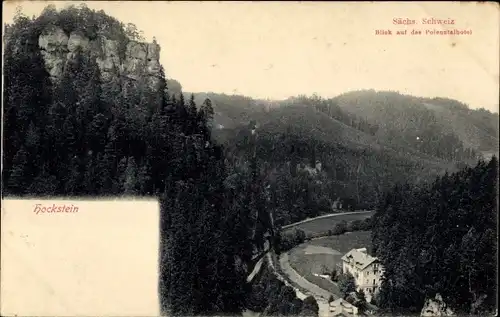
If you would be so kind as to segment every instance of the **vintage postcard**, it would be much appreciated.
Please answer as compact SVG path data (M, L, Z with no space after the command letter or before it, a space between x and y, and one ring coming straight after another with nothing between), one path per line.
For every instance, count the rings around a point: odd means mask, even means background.
M241 316L248 317L289 316L331 317L350 316L493 316L497 314L498 274L499 35L500 7L495 2L357 2L11 1L3 2L2 123L2 178L0 316Z

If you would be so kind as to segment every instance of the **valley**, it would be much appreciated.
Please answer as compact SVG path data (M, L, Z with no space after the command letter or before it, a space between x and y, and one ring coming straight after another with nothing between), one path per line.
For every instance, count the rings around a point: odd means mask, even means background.
M429 98L376 90L346 91L334 97L297 94L281 101L210 92L186 92L160 63L160 49L171 50L170 43L146 42L134 24L122 22L102 10L97 11L83 4L59 9L50 4L36 17L17 12L12 23L5 27L2 194L6 197L74 197L90 199L105 197L150 197L159 202L158 297L162 316L294 316L325 317L363 315L423 315L434 309L467 314L490 314L495 308L498 195L499 114L444 97Z

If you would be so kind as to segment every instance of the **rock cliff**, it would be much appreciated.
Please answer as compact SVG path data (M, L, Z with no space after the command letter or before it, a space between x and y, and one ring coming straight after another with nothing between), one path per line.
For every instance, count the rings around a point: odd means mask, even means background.
M440 316L454 316L454 312L447 306L440 294L437 294L434 299L430 298L426 301L423 308L422 307L421 315L419 315L423 317Z
M105 36L99 36L94 40L90 40L82 33L77 31L67 34L59 27L51 25L45 28L38 39L38 45L45 62L45 67L53 79L58 80L62 75L67 61L74 57L78 50L89 55L95 59L100 70L103 82L119 77L133 81L144 79L148 87L152 89L157 89L161 78L161 68L159 60L160 52L160 47L156 42L150 43L145 43L134 41L128 41L123 49L119 41L106 38Z

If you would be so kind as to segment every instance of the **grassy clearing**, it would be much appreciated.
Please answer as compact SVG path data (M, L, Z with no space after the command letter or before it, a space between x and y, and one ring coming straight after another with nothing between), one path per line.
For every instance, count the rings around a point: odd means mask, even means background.
M374 212L369 212L367 213L354 214L350 214L339 216L335 216L324 218L317 219L309 222L304 223L288 228L283 232L288 233L292 233L295 229L299 229L303 230L306 234L318 234L323 233L327 234L328 230L332 230L336 224L344 220L348 222L355 220L363 220L372 216Z
M339 251L342 255L354 248L359 248L366 247L369 254L371 254L372 241L371 240L371 231L359 231L355 232L351 232L336 236L331 236L317 239L306 242L311 245L327 247Z
M315 276L312 274L323 274L325 271L329 273L336 267L337 263L341 263L341 257L346 253L353 248L357 248L366 247L371 253L371 231L359 231L336 236L321 238L309 241L293 249L289 253L289 259L291 267L295 269L298 273L312 283L317 285L322 288L340 296L340 292L337 286L329 281L321 277ZM305 251L310 245L326 247L339 251L341 254L306 254Z

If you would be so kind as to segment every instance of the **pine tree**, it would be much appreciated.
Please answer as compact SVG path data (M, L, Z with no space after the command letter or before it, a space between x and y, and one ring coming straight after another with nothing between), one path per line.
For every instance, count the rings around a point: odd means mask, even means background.
M126 170L128 165L126 157L122 157L118 162L115 179L116 179L116 183L114 185L113 192L118 194L122 194L123 192L123 185L125 184L126 180Z
M33 122L32 121L29 125L26 136L26 140L25 144L27 151L34 155L38 154L38 147L40 144L40 134L38 130Z
M197 108L196 106L194 94L191 94L189 102L187 109L188 123L188 134L194 134L198 131L196 129L197 127Z
M55 196L57 193L58 181L54 175L50 175L45 169L40 172L40 174L34 178L30 186L27 191L31 195L45 197Z
M125 171L123 187L122 186L124 195L134 195L138 194L138 187L137 170L137 166L133 157L129 157L128 159L127 166Z
M338 284L340 290L344 296L346 296L350 293L355 291L355 282L354 278L351 274L347 273L343 274L339 277Z
M68 171L68 174L63 178L62 178L64 186L64 193L70 196L76 196L82 194L82 186L83 176L81 170L81 163L80 158L75 154L70 160Z
M141 195L152 195L153 193L152 183L151 170L151 166L148 159L144 159L145 162L143 162L142 166L139 171L137 177L137 182L139 186L138 190Z
M22 195L26 188L28 181L26 173L27 159L28 153L24 147L21 148L16 154L13 159L11 172L9 176L9 182L7 186L8 192L15 195Z
M83 180L84 182L85 193L90 196L95 196L102 192L103 182L102 184L101 178L99 174L99 169L100 165L99 164L102 160L102 152L95 155L91 151L91 154L86 158L87 162L85 169Z
M199 131L201 131L204 136L206 140L210 138L209 137L211 129L211 125L213 121L214 111L211 100L207 98L203 103L198 112L198 125Z

